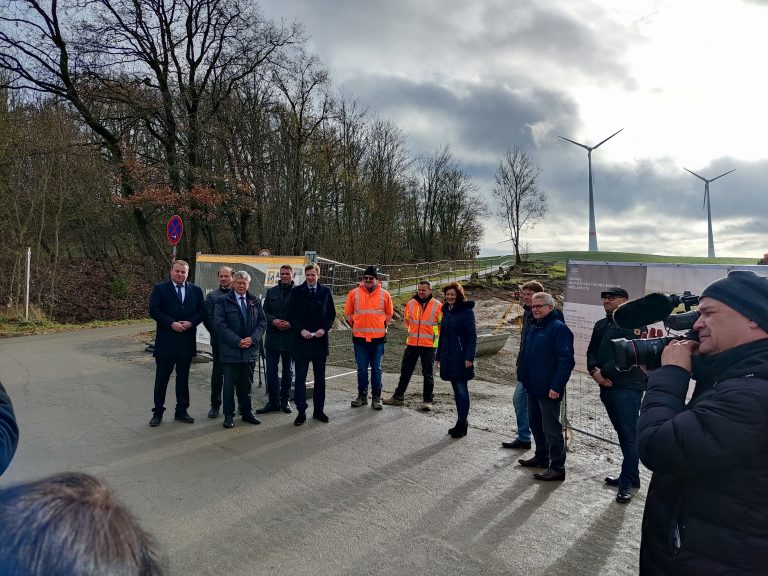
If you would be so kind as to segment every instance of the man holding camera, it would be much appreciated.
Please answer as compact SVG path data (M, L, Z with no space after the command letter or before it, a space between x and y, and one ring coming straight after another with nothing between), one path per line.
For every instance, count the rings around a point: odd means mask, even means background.
M629 503L632 497L631 489L640 487L639 465L636 430L638 416L646 380L646 375L637 365L626 371L620 371L616 368L612 340L622 338L629 340L639 338L644 329L625 329L618 326L614 320L613 313L619 306L628 300L628 292L620 287L612 287L601 292L601 298L606 316L595 324L587 351L587 367L590 375L600 387L600 398L618 437L623 456L621 472L618 477L605 477L605 484L618 487L616 501L620 503Z
M701 296L698 308L700 316L692 328L698 331L699 342L677 339L666 346L661 357L662 367L650 373L638 423L638 444L641 461L653 471L643 521L639 572L646 575L765 574L768 567L768 386L768 279L747 271L736 271L706 287ZM697 382L690 403L685 404L690 378ZM659 335L652 329L650 337Z

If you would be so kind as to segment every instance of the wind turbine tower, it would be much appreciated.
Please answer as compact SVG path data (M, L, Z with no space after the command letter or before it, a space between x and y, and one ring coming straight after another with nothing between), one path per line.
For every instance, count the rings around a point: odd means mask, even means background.
M560 138L583 148L587 150L588 154L589 193L589 252L598 252L594 208L593 191L593 181L592 176L591 157L592 151L596 149L623 130L622 128L596 145L592 147L582 144L561 136Z
M708 258L714 258L715 254L713 238L712 223L710 204L710 199L709 184L714 181L736 170L734 169L731 170L711 179L707 179L684 167L683 169L705 182L703 208L706 206L708 223Z

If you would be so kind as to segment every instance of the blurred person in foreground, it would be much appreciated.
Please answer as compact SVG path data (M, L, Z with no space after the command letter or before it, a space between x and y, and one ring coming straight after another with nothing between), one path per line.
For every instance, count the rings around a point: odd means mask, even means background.
M768 279L747 271L736 271L710 285L702 293L698 308L700 316L693 327L700 341L674 340L663 349L660 368L650 372L638 424L638 444L641 461L653 471L643 516L639 574L645 575L768 574ZM695 390L687 405L686 400L690 379L695 380ZM650 337L660 336L660 331L651 330Z
M10 398L2 384L0 382L0 475L2 475L9 466L17 448L19 439L19 431L13 407Z
M457 411L457 423L447 431L454 439L466 436L468 428L468 415L470 407L470 399L468 387L469 380L475 378L474 365L477 338L474 311L475 301L467 301L463 288L458 282L453 282L443 287L445 303L442 308L443 315L440 327L440 338L436 354L436 360L442 380L450 381L453 389Z
M79 473L64 473L55 476L2 489L0 494L0 573L4 576L160 576L164 573L161 558L153 539L143 530L127 508L118 501L106 484L90 475Z

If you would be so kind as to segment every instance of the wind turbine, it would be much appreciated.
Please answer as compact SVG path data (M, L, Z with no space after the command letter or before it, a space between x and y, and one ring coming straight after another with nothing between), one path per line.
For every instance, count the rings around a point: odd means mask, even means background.
M591 147L581 143L576 142L567 138L560 136L560 138L583 148L587 150L588 154L589 184L589 251L594 252L598 251L594 211L593 190L593 185L591 161L591 157L592 151L596 149L600 146L623 130L622 128L596 145Z
M711 179L707 179L684 167L683 168L688 172L705 182L703 209L706 205L708 221L708 258L714 258L715 254L713 238L712 224L710 204L710 199L709 184L714 181L736 170L734 169L731 170Z

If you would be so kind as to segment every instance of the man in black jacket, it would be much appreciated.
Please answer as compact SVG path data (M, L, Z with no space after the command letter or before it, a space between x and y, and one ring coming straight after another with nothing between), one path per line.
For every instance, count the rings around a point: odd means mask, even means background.
M313 262L305 267L305 282L291 291L288 313L293 335L292 355L295 363L295 402L298 413L294 423L298 427L306 422L306 379L310 361L313 366L314 380L313 403L313 418L326 424L330 420L324 412L325 392L325 375L326 361L329 351L328 333L332 327L336 316L335 307L330 289L319 283L319 266Z
M765 574L768 566L768 392L768 279L747 271L735 271L704 289L698 308L700 316L694 325L700 341L673 341L663 349L660 368L650 373L638 423L638 444L641 461L653 471L643 519L640 558L641 575ZM691 377L697 382L690 403L685 403Z
M279 283L267 290L263 306L267 322L267 326L265 342L266 360L266 374L268 397L267 405L255 411L259 414L282 410L286 413L291 413L289 399L293 376L292 369L291 346L293 339L290 322L287 320L288 310L287 306L291 291L294 286L292 266L285 264L279 270ZM282 361L282 380L278 379L278 366Z
M218 417L222 400L223 378L223 372L222 365L219 358L219 344L216 337L214 322L214 314L216 301L230 292L232 287L232 279L233 269L227 266L221 266L218 271L219 288L214 290L207 294L205 299L206 313L204 324L210 335L210 342L212 350L213 364L211 375L211 407L208 414L209 419Z
M155 427L161 424L163 415L165 398L170 375L176 370L176 405L174 419L186 423L193 423L194 419L188 413L189 401L189 389L188 380L192 357L196 351L196 326L202 322L205 316L205 305L202 289L187 281L189 266L184 260L177 260L172 267L170 280L156 284L151 292L149 311L151 316L157 322L154 352L156 367L153 416L149 425Z
M605 484L618 487L616 502L627 503L631 501L631 488L639 488L640 483L636 428L639 411L646 380L645 374L638 366L623 372L616 369L613 348L611 340L623 338L630 340L639 338L646 328L628 329L621 328L613 321L613 313L619 306L628 300L628 292L620 287L612 287L600 293L606 317L596 322L587 351L587 366L590 375L600 387L600 398L618 437L623 457L621 472L618 477L605 477Z
M19 439L19 432L11 400L2 384L0 382L0 475L8 468L15 453Z

